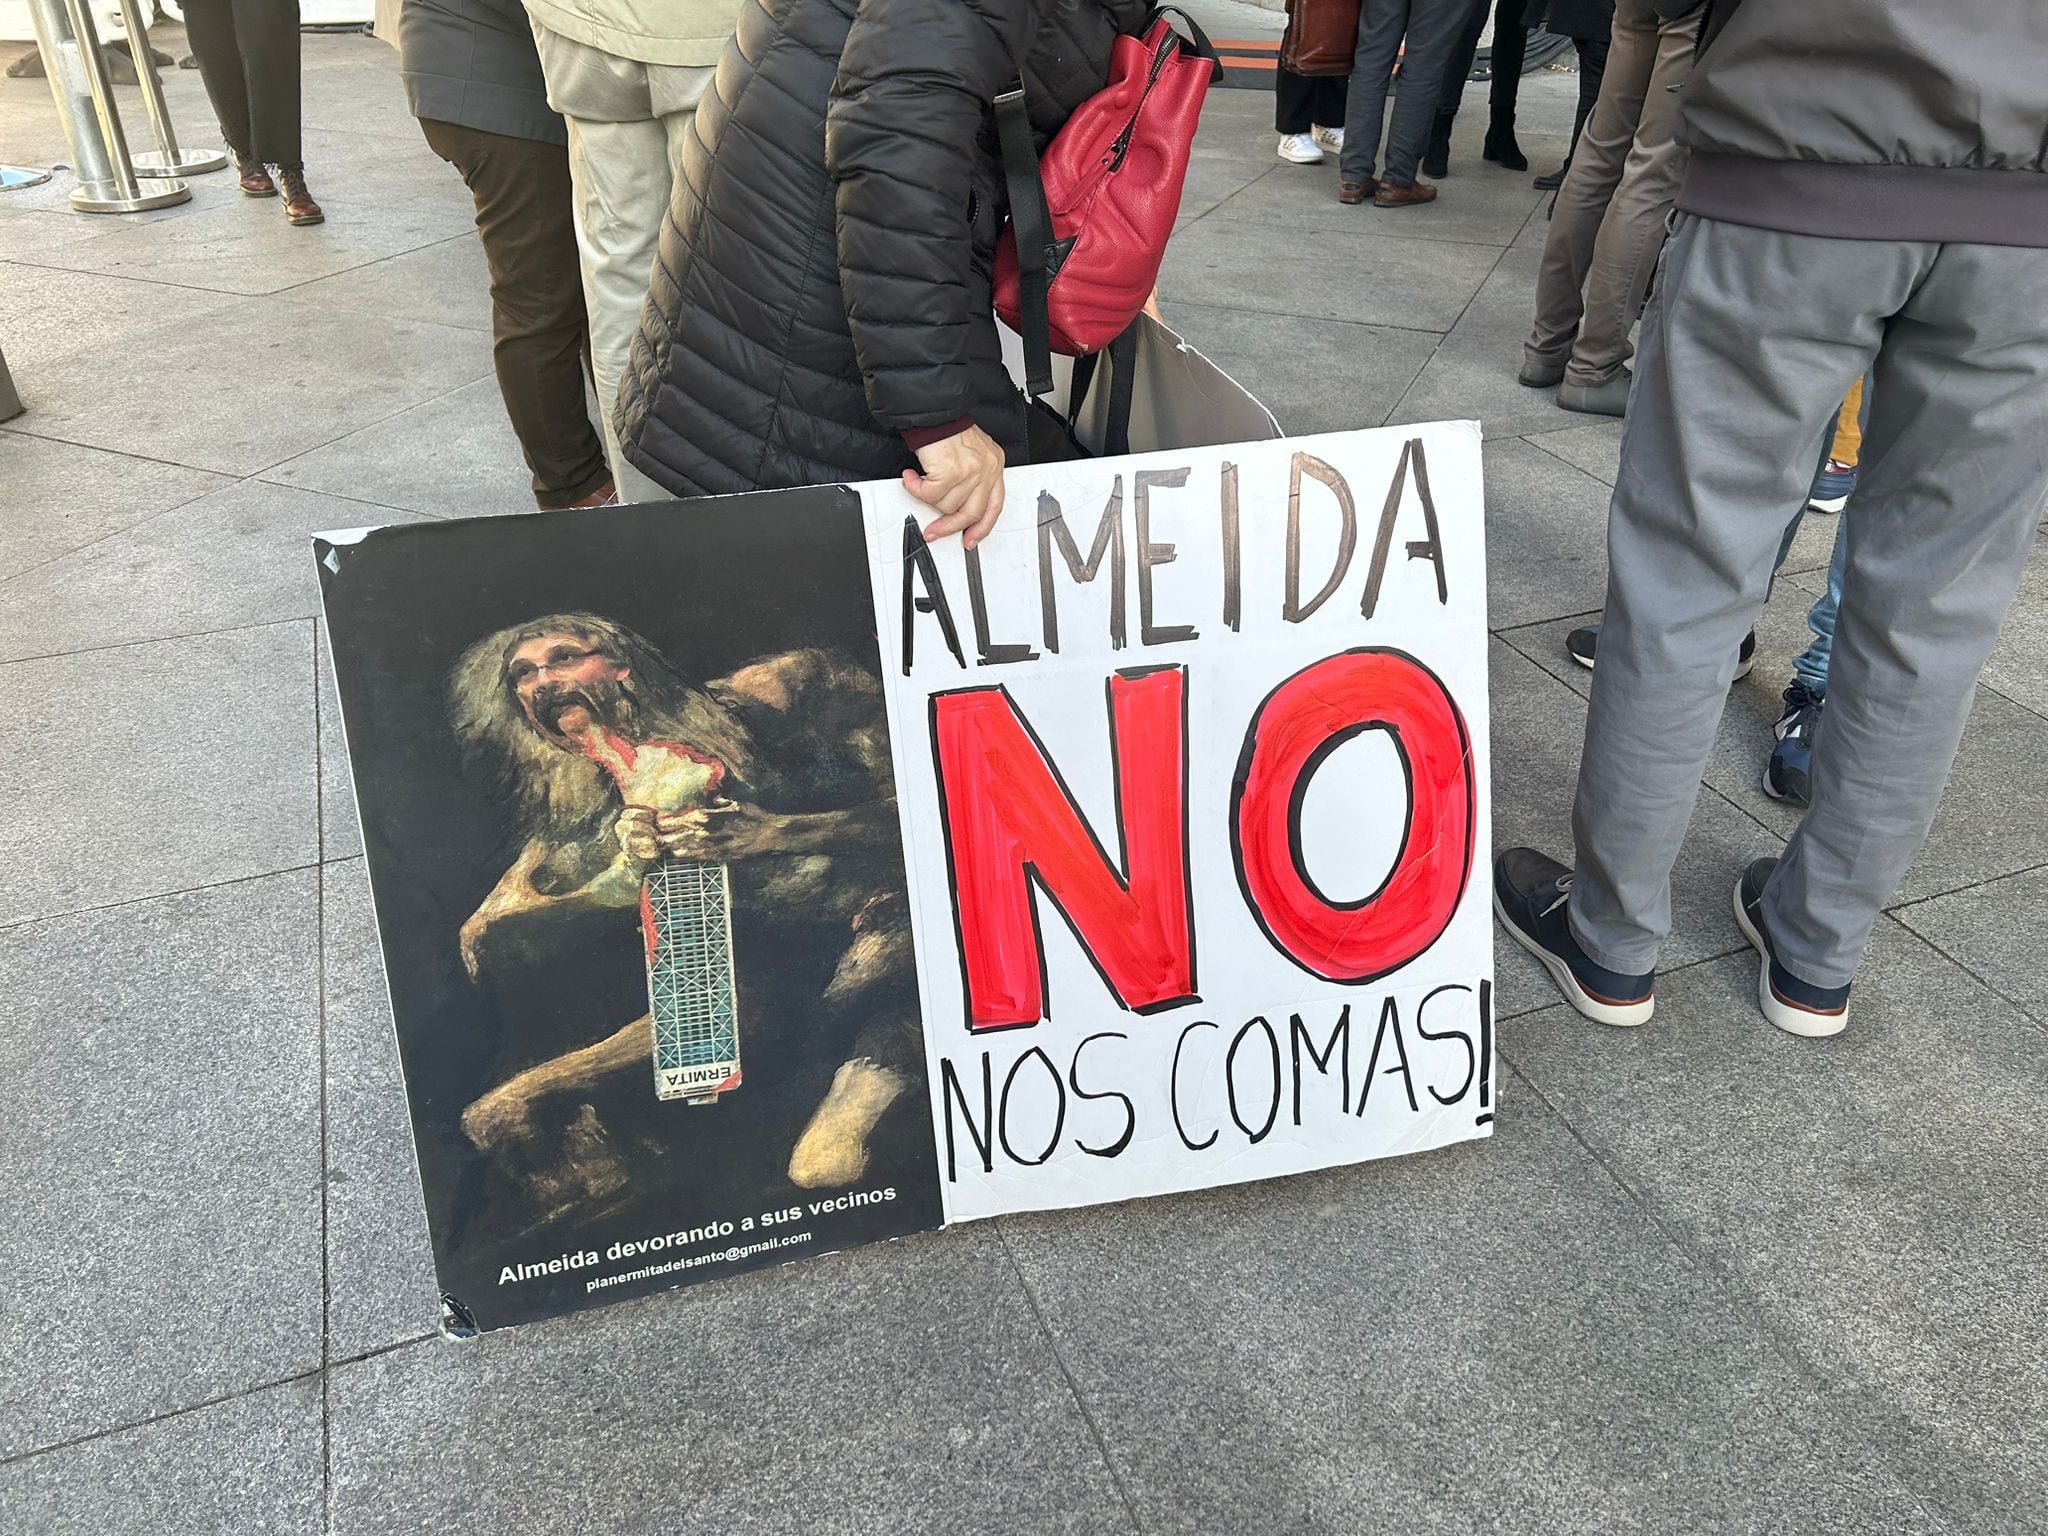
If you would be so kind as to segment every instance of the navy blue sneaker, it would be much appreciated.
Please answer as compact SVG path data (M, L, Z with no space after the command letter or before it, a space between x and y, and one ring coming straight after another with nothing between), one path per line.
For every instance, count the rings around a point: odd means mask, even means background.
M1810 492L1809 508L1822 513L1839 513L1844 509L1857 480L1857 466L1843 464L1831 458L1817 477Z
M1494 910L1511 937L1544 965L1569 1003L1586 1018L1608 1025L1631 1026L1647 1023L1654 1011L1653 974L1627 975L1604 969L1587 957L1570 931L1568 916L1572 870L1532 848L1509 848L1496 857L1494 869Z
M1831 988L1814 986L1795 977L1778 962L1764 923L1763 894L1778 859L1766 856L1749 864L1734 889L1734 913L1740 929L1762 959L1759 980L1759 1007L1768 1021L1786 1032L1805 1037L1827 1037L1841 1032L1848 1021L1849 985Z
M1785 711L1772 727L1777 739L1767 764L1763 782L1765 794L1805 807L1810 801L1812 734L1820 721L1826 695L1813 693L1804 682L1795 681L1784 692Z
M1594 669L1597 664L1597 652L1600 627L1597 623L1575 628L1567 634L1565 645L1571 659L1587 669ZM1738 649L1738 665L1732 681L1740 681L1748 676L1753 667L1756 647L1756 637L1753 629L1745 636Z

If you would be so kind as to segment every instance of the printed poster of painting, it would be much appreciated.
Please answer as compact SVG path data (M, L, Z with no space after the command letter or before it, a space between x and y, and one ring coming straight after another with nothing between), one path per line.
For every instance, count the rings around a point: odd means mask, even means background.
M316 541L329 633L440 1282L452 1323L488 1329L935 1227L941 1219L905 874L858 495L828 487L695 503L402 526Z
M916 936L933 1125L948 1220L1149 1196L1414 1152L1489 1133L1493 1122L1485 592L1479 429L1452 423L1013 470L1003 523L976 552L915 537L924 511L896 486L863 487Z

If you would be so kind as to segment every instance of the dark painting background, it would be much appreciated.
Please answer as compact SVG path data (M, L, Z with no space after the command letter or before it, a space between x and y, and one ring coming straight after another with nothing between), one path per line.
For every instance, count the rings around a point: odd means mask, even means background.
M763 950L762 919L735 895L734 944L740 991L743 1087L712 1107L655 1102L650 1059L632 1133L657 1145L634 1158L628 1194L605 1210L536 1226L537 1209L462 1136L458 1117L478 1096L524 1067L610 1034L648 1009L637 913L623 911L563 924L550 963L468 978L458 957L457 932L518 852L511 805L465 763L448 719L447 680L461 652L488 632L550 612L581 610L613 617L650 641L695 686L767 654L807 645L835 647L880 674L858 496L841 486L659 505L391 527L339 548L316 540L330 638L441 1286L488 1328L939 1226L942 1216L924 1084L888 1111L857 1189L897 1188L895 1201L800 1222L815 1235L808 1245L585 1294L585 1279L702 1250L686 1249L500 1286L501 1265L542 1262L561 1253L777 1210L841 1191L801 1191L786 1180L787 1155L844 1057L802 1033L839 948ZM732 1237L741 1244L787 1228Z

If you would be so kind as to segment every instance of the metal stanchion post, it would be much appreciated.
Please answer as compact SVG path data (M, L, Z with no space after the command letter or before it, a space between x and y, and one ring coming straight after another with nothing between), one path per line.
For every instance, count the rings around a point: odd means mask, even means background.
M158 149L135 154L131 159L136 175L147 178L164 178L225 168L229 157L222 151L180 151L168 111L138 0L119 0L121 16Z
M190 200L191 190L182 180L159 181L145 191L137 183L101 54L96 29L84 0L27 0L54 99L70 145L79 185L69 195L73 208L88 212L131 212L173 205Z

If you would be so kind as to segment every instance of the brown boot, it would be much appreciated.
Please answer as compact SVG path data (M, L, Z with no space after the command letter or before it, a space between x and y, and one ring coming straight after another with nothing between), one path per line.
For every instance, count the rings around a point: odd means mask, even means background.
M1433 184L1423 180L1404 185L1384 181L1374 194L1373 201L1376 207L1385 208L1408 206L1426 203L1435 199L1437 195L1437 187Z
M284 211L291 225L316 225L324 222L324 213L307 189L302 168L278 167L278 180L284 193Z
M1380 183L1377 178L1368 177L1363 180L1344 179L1340 180L1338 199L1342 204L1356 206L1371 200L1379 189Z
M244 195L252 198L276 196L278 189L264 164L245 155L238 150L234 152L238 173L240 189Z

